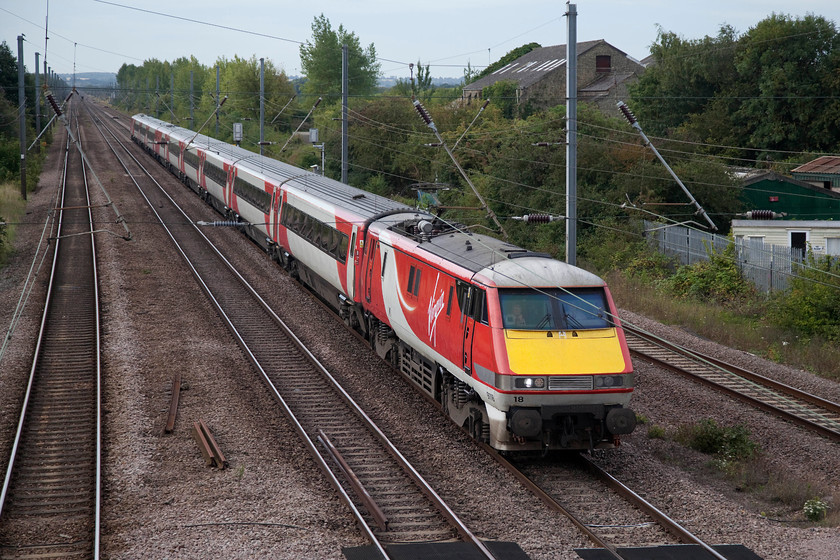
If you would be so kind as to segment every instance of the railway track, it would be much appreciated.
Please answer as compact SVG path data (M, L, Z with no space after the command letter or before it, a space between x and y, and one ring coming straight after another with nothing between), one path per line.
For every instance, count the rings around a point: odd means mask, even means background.
M719 360L674 344L631 327L625 326L628 345L634 355L715 388L750 404L836 441L840 441L840 405Z
M549 507L565 515L596 546L604 549L610 557L619 560L625 558L620 549L624 548L655 547L688 544L702 549L710 560L726 560L724 556L680 525L678 521L671 518L597 465L584 454L569 455L558 461L556 457L521 456L508 459L495 454L496 459Z
M0 558L99 558L100 448L100 411L99 310L94 239L86 173L80 157L68 136L65 151L61 201L55 215L55 249L47 296L28 384L0 498Z
M363 532L386 559L388 544L458 541L469 543L475 558L494 558L490 549L469 530L324 368L171 198L132 152L141 150L126 138L126 130L116 131L111 118L94 117L101 133L156 215L222 318L273 394L317 463L356 517Z

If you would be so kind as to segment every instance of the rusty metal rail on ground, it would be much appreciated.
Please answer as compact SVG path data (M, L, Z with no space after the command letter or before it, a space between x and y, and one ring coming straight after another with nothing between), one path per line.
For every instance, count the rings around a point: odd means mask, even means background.
M228 463L206 423L202 420L193 423L192 432L192 436L196 441L207 466L215 466L221 470L228 467Z

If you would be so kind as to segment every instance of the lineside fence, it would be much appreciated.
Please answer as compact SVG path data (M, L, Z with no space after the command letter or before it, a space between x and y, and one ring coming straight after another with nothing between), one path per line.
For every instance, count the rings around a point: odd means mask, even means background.
M775 245L765 245L761 240L732 240L725 236L700 231L682 226L669 226L645 220L646 236L651 244L664 254L674 257L683 265L690 265L700 261L707 261L711 252L722 253L730 244L734 243L736 264L744 278L754 283L759 290L769 292L787 289L790 277L796 276L795 265L803 263L804 250Z

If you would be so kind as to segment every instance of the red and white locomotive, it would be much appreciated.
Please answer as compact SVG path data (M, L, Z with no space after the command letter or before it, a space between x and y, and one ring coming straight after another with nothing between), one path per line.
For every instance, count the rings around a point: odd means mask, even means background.
M627 406L634 387L632 364L617 313L605 281L588 272L486 235L480 235L428 213L142 114L132 118L132 138L229 219L243 223L242 228L283 266L333 306L348 325L364 334L375 351L441 404L446 413L475 437L502 451L599 448L612 446L635 428L635 415Z

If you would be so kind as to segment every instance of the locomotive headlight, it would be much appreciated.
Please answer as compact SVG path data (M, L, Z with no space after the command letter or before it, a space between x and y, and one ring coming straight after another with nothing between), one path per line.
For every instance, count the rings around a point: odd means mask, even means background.
M541 389L545 387L545 378L541 377L518 377L515 381L515 387L519 389Z
M624 387L624 378L620 375L598 375L594 377L594 389L603 389L615 387Z

